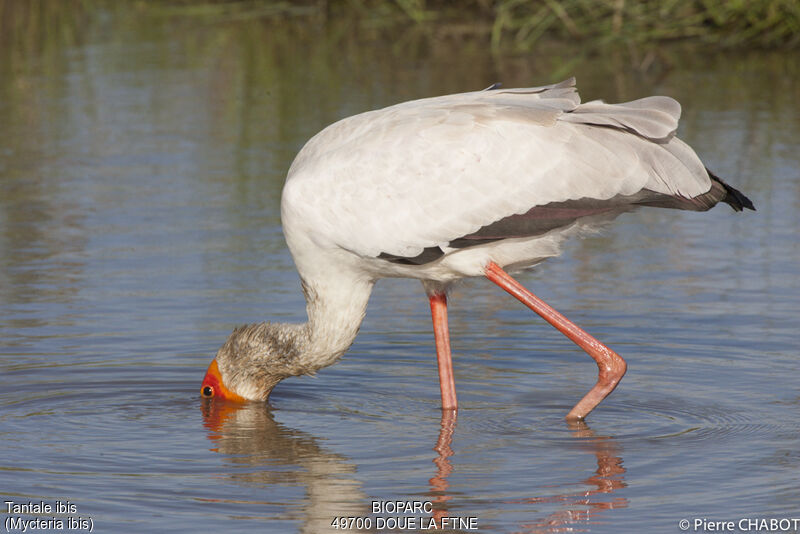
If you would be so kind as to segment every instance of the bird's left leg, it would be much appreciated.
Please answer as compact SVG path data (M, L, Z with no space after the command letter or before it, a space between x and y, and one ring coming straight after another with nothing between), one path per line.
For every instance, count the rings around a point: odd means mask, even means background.
M447 295L443 292L428 292L435 338L442 403L442 410L457 410L457 404L450 346L447 312Z
M504 271L503 269L493 262L489 262L485 269L485 276L505 290L539 315L585 351L596 361L599 369L598 382L571 410L566 417L569 420L582 420L609 394L613 391L625 373L627 366L625 361L616 353L537 297Z

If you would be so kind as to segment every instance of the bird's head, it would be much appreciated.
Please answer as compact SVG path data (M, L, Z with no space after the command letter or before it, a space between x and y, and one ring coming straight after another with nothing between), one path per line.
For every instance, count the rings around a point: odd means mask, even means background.
M296 373L292 372L296 351L294 344L280 324L260 323L240 327L234 330L220 349L209 366L201 386L201 396L208 398L218 398L238 402L244 402L248 400L263 401L267 399L272 390L279 381Z

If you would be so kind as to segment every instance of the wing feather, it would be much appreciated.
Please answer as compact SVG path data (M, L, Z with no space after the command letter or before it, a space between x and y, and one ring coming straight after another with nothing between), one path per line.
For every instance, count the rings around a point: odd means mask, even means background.
M474 233L502 219L526 213L537 206L580 199L604 200L635 195L645 190L689 199L709 191L712 184L704 167L691 148L674 136L680 114L680 105L668 97L650 97L622 104L606 104L598 101L581 104L573 80L538 88L481 91L413 101L344 119L326 128L306 144L292 165L283 194L282 209L286 236L301 233L320 247L343 248L362 256L416 257L435 247L446 247L452 241Z
M568 122L608 126L627 130L653 141L665 140L674 135L677 127L681 112L680 104L672 98L661 96L652 96L629 102L617 104L609 104L599 101L588 102L579 106L571 113L561 119Z

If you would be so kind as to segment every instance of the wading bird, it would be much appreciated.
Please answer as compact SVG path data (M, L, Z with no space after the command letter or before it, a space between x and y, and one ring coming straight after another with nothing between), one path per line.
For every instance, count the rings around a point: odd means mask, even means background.
M708 171L693 150L675 136L681 108L671 97L653 96L625 103L581 102L573 78L557 84L536 88L488 90L416 100L346 118L327 127L307 142L291 165L282 195L281 212L285 237L299 273L307 305L307 324L259 323L236 328L211 362L200 389L203 396L240 400L266 400L274 386L284 378L312 373L336 362L351 345L362 321L374 282L382 277L410 277L422 281L431 306L443 409L457 409L448 330L446 293L450 284L463 277L484 276L520 300L588 353L600 367L597 384L568 412L567 419L582 419L615 388L627 369L623 359L519 284L507 271L529 267L559 253L560 241L641 205L704 211L723 201L738 211L755 208L747 197Z

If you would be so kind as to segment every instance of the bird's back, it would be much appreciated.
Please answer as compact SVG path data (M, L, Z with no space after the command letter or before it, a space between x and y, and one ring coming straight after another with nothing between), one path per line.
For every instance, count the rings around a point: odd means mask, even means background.
M321 248L340 248L365 257L415 257L434 247L445 250L458 240L474 235L499 222L522 219L535 208L570 203L615 202L668 203L669 199L702 199L682 207L707 209L725 195L712 195L712 181L701 161L690 147L675 137L681 106L670 97L650 97L622 104L608 104L598 101L581 104L573 80L538 88L483 91L417 100L346 118L324 129L307 143L292 164L283 194L282 213L288 241L300 234Z

